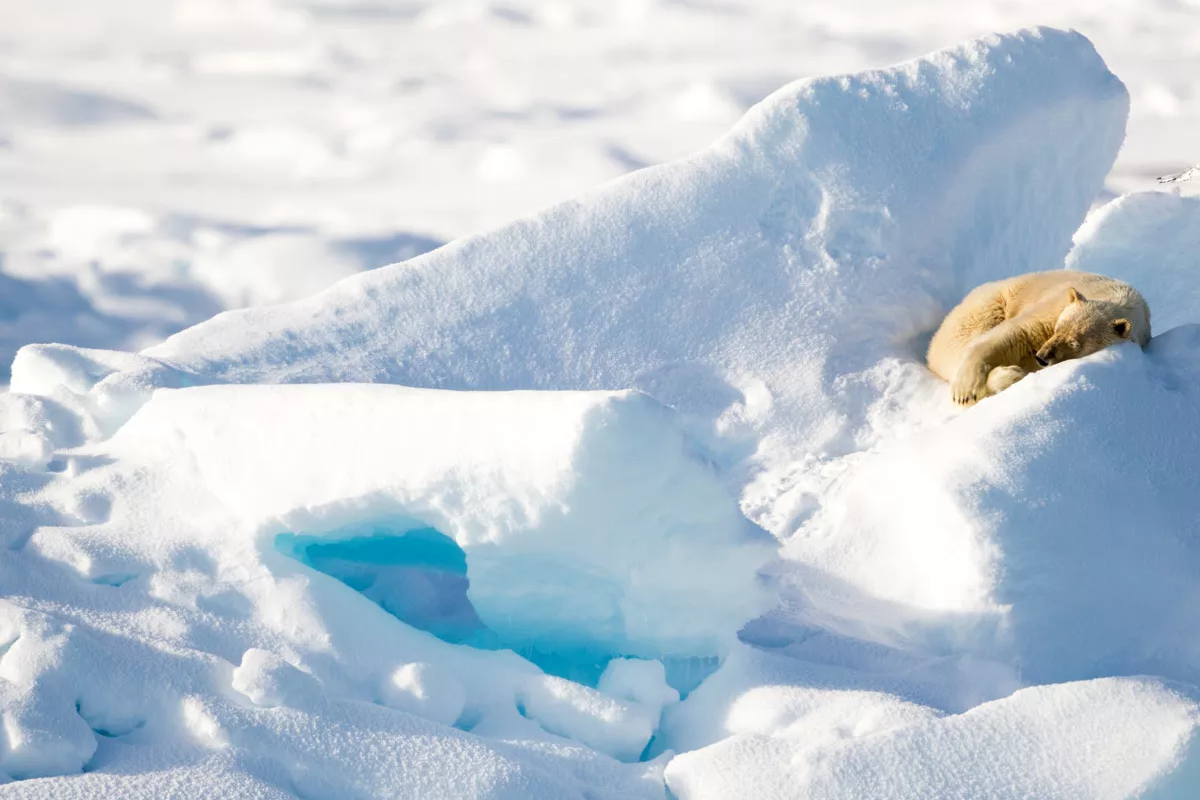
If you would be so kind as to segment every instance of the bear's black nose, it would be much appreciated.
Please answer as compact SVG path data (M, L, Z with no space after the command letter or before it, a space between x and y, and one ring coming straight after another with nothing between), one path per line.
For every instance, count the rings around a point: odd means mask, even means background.
M1049 366L1049 362L1043 358L1040 354L1035 354L1034 357L1038 364L1043 367Z

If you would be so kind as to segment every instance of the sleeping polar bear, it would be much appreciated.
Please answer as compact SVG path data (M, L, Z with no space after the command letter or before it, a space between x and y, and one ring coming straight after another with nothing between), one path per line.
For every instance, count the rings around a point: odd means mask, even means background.
M1094 274L1069 270L1056 270L1022 275L976 287L944 320L931 341L927 356L928 368L951 384L953 401L964 406L1004 390L1031 372L1059 362L1089 355L1113 344L1132 339L1144 348L1150 339L1150 311L1143 297L1133 287L1121 281Z

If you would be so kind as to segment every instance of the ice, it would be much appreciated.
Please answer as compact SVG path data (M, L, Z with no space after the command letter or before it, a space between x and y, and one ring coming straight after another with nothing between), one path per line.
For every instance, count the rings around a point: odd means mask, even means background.
M466 572L471 590L462 600L500 645L600 660L596 675L613 655L711 656L726 653L739 626L768 607L771 596L755 573L774 551L773 541L747 521L672 413L639 393L455 393L384 386L218 386L160 391L109 439L65 453L60 471L46 474L38 520L6 543L23 553L0 574L5 590L24 605L56 584L73 624L13 608L38 626L12 635L0 668L12 689L4 696L7 732L0 769L14 779L123 770L170 756L170 748L243 751L266 764L245 773L278 785L343 795L360 781L399 782L414 795L572 796L564 775L589 774L618 797L661 794L661 783L639 777L661 767L594 766L580 745L625 761L638 761L657 726L660 711L545 674L516 655L453 647L403 625L391 614L427 622L428 606L387 603L414 590L410 576L387 573L392 566ZM419 749L420 729L360 708L364 701L431 720L443 742L452 725L481 736L534 743L508 757L486 747L464 761L467 784L435 766L446 758ZM390 772L387 766L315 769L309 749L333 748L325 758L337 758L342 735L433 759L425 772ZM377 570L365 587L337 568L353 562ZM547 742L553 751L531 779L520 777ZM92 360L61 374L87 377ZM278 715L248 716L247 706ZM505 779L489 784L492 765Z
M629 393L452 393L395 387L326 385L283 387L208 387L160 393L111 439L112 455L132 463L148 451L162 464L189 463L198 480L256 540L270 546L279 534L299 533L332 542L355 539L356 555L343 546L339 556L367 564L456 568L453 544L465 555L466 595L481 621L505 643L554 651L579 650L597 655L723 655L740 626L770 606L770 593L755 574L775 550L773 540L746 520L668 410L642 395ZM425 551L405 560L384 549L396 538L431 529L449 538L450 552L426 536L409 547ZM285 539L279 549L327 572L316 544ZM371 582L367 594L388 590Z
M791 83L751 110L729 135L689 158L638 172L539 214L285 304L224 313L137 354L42 343L15 357L2 441L17 458L0 464L0 584L7 599L0 627L0 770L19 796L157 796L184 780L199 794L324 797L795 797L1183 798L1195 783L1200 564L1195 535L1200 371L1195 297L1186 288L1195 207L1184 197L1131 195L1099 210L1080 228L1123 141L1127 93L1082 35L1040 29L986 37L890 69ZM1146 352L1126 345L1047 370L963 412L920 363L923 344L943 313L977 282L1065 263L1130 279L1151 299L1157 336ZM208 70L291 72L323 54L245 52L207 61ZM733 90L692 75L678 115L720 117ZM347 163L319 134L289 139L306 169L330 178ZM527 150L493 141L478 166L497 186L522 174ZM141 218L108 213L80 218L122 246ZM471 6L422 19L432 27L496 8ZM242 134L216 137L238 153Z

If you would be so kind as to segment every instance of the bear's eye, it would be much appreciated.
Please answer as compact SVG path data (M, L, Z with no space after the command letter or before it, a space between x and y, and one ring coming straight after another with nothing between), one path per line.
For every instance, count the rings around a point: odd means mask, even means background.
M1073 340L1068 340L1068 344L1072 350L1077 350L1080 348L1080 344L1078 340L1071 339Z

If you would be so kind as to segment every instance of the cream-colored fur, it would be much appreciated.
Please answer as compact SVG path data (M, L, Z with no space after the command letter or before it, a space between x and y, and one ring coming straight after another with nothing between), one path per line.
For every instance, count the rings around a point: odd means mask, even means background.
M977 287L946 317L930 343L926 361L932 371L951 384L953 401L965 406L1005 389L1032 372L1061 361L1082 357L1129 339L1144 347L1150 340L1150 311L1144 299L1131 285L1103 276L1071 270L1056 270L1022 275Z

